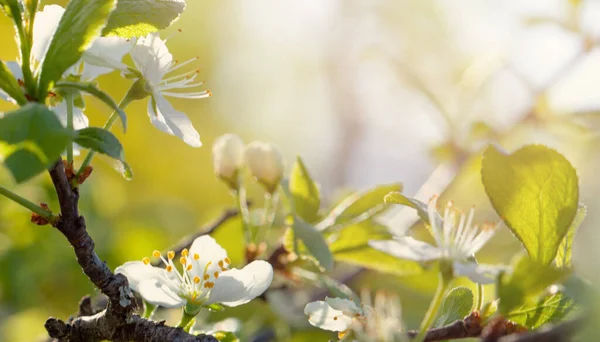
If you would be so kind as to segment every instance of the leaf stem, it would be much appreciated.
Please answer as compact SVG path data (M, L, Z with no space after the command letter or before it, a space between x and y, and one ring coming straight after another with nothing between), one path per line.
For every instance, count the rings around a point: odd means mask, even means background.
M67 108L67 128L69 131L73 131L74 127L73 122L73 96L72 92L67 92L65 95L66 104ZM67 160L69 164L73 164L73 143L74 142L70 141L67 146Z
M44 209L32 202L18 195L6 188L0 185L0 195L4 196L9 199L39 215L50 222L56 222L59 216L54 215L50 212Z
M234 196L236 201L237 207L242 219L243 226L246 246L248 246L252 242L252 238L250 230L250 223L249 212L246 199L246 192L244 187L240 184L239 188L233 191Z
M77 173L77 179L81 173L91 164L92 160L95 155L95 151L90 150L86 156ZM131 88L126 95L122 99L118 106L119 109L124 110L135 98L131 94ZM109 117L103 127L104 129L109 130L114 124L120 115L115 109Z
M436 292L421 324L420 331L413 341L416 342L423 342L428 332L434 321L443 302L446 293L453 279L453 270L451 265L447 265L444 261L440 261L439 282Z
M36 94L36 87L30 65L30 53L31 49L30 42L30 38L26 31L24 26L22 13L17 1L8 1L7 4L12 15L15 26L19 39L19 46L21 54L21 66L25 85L29 94Z
M483 285L479 283L477 283L477 304L476 309L477 311L481 311L483 305L484 291Z

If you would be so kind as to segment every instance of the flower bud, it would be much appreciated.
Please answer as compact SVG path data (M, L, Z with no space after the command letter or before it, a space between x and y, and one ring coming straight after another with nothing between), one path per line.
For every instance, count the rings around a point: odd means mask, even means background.
M244 143L236 134L225 134L216 139L213 145L213 162L215 174L229 185L232 189L238 189L238 173L243 164L244 154Z
M277 188L283 176L284 168L285 167L283 157L280 151L273 145L269 143L260 142L256 141L249 144L246 148L244 154L245 162L252 176L265 187L268 192L273 193Z

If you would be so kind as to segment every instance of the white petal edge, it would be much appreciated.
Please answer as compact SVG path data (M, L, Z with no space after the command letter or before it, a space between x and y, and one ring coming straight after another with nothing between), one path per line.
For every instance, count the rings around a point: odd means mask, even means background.
M138 286L141 281L148 279L160 278L160 273L165 271L163 269L144 264L142 261L129 261L120 266L115 269L115 274L121 274L125 275L128 279L129 283L129 287L135 291L138 291Z
M259 296L267 290L271 283L273 278L273 268L267 261L259 260L251 263L241 269L233 269L223 272L215 281L214 287L211 292L207 301L205 304L220 303L227 306L234 307L244 304Z
M309 323L314 326L324 330L335 331L339 332L348 330L352 322L352 318L343 314L341 311L333 309L327 302L323 301L309 302L305 307L304 312L308 317Z
M150 279L146 279L140 282L138 286L138 293L148 302L152 304L167 308L173 308L180 307L186 304L186 301L180 297L171 288L166 282L167 282L166 278L152 278Z
M160 93L155 92L149 101L147 110L152 124L160 130L164 132L178 137L184 141L187 144L193 147L201 147L202 145L199 134L194 127L190 119L183 113L176 110Z
M143 77L153 85L158 85L161 81L163 77L167 72L172 63L173 59L172 55L169 51L163 40L162 41L157 33L150 33L148 36L139 38L131 51L131 56L138 70L142 73Z
M354 301L348 299L336 298L332 298L326 297L325 302L334 309L345 313L346 314L358 314L362 315L362 309L358 307Z
M499 266L478 264L474 262L453 262L454 272L456 276L466 276L471 280L476 283L483 284L491 284L495 283L497 275L502 271L509 269L505 266Z
M64 13L65 9L58 5L46 5L41 12L36 13L33 29L33 43L31 49L32 58L38 62L42 62L48 49L55 32Z
M401 259L414 260L412 261L425 262L435 260L440 258L441 254L439 249L429 244L415 239L411 237L398 237L393 240L373 240L369 241L369 245L373 248Z
M216 272L222 273L222 269L219 265L219 261L224 261L227 257L227 252L217 243L215 239L208 235L204 235L195 239L192 244L189 251L189 260L194 266L191 271L192 277L197 276L203 278L205 270L207 274L212 275ZM194 257L195 253L199 255L199 259L195 261ZM207 267L206 266L208 262L212 263Z

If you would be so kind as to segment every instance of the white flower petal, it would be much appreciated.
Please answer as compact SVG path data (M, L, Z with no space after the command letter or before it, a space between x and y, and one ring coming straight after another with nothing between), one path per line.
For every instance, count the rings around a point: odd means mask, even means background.
M217 243L215 239L208 235L198 237L194 240L189 250L189 258L194 266L191 271L192 277L197 276L202 279L205 271L209 276L214 277L214 272L222 272L222 268L219 264L220 260L223 264L227 256L227 252ZM195 253L199 256L199 260L194 260ZM207 268L206 265L208 262L212 263Z
M157 33L151 33L147 36L138 38L136 45L131 49L131 56L137 68L142 74L145 80L151 83L151 85L158 85L172 64L173 58L163 40L162 41Z
M273 270L271 265L267 261L258 260L251 263L246 266L241 270L233 269L223 272L215 281L214 287L211 292L207 301L205 304L220 303L232 307L244 304L261 295L271 284L273 277Z
M352 322L352 318L343 314L341 311L333 309L326 301L315 301L307 304L304 310L304 312L308 317L310 324L321 329L340 332L348 330Z
M189 118L184 113L177 111L160 93L155 92L150 100L148 104L148 114L153 125L163 132L176 136L192 147L198 147L202 146L199 134L193 126Z
M73 109L73 128L76 130L88 127L89 125L89 120L83 112L81 108L74 106ZM56 114L62 124L66 127L67 121L67 106L66 101L61 101L51 108Z
M164 271L163 269L144 264L142 261L130 261L116 268L115 271L116 274L121 274L125 275L128 279L129 283L129 287L135 291L138 291L138 286L140 282L144 280L151 279L159 278Z
M146 301L152 304L167 308L173 308L185 305L185 300L178 296L178 295L168 284L165 277L161 278L155 278L145 279L140 282L137 290Z
M362 309L358 307L354 301L348 299L336 298L332 298L326 297L325 301L326 301L329 306L336 310L344 312L346 314L358 314L362 315Z
M474 282L481 284L491 284L495 283L497 275L502 271L507 270L507 267L503 266L485 265L481 265L474 262L453 262L454 272L456 276L465 276Z
M46 5L42 11L37 13L35 19L33 29L33 43L31 49L32 58L38 62L42 62L45 55L64 12L64 8L58 5Z
M398 237L393 240L377 240L379 241L372 240L368 242L370 246L378 250L398 258L412 260L420 262L432 261L440 258L441 254L439 249L429 244L415 239L411 237Z
M83 81L90 81L101 75L108 73L116 69L121 70L126 70L127 66L122 61L123 57L133 49L134 40L117 37L98 37L85 52L82 58L84 65L81 77Z

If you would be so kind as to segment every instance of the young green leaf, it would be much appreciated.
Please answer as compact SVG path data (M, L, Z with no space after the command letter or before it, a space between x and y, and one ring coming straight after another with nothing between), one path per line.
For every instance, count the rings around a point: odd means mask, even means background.
M569 229L567 234L559 246L557 255L555 261L557 267L571 267L572 251L572 247L574 236L578 228L584 220L587 213L587 209L585 205L579 203L579 207L577 213Z
M291 194L296 214L306 221L309 222L314 222L317 218L320 205L320 193L316 183L312 179L309 174L300 157L298 157L292 169L289 182L289 190Z
M457 287L450 291L446 297L442 307L434 324L434 327L438 327L452 323L458 320L461 320L471 312L474 302L474 296L471 290L466 287Z
M106 26L103 32L104 37L114 35L126 38L138 37L167 28L180 17L186 6L185 0L119 0L116 8L110 17Z
M65 71L80 59L87 47L92 43L95 38L99 36L116 4L116 0L71 0L67 6L56 31L51 41L46 54L42 63L39 79L37 99L44 99L48 92L61 77Z
M367 219L375 216L385 211L389 206L384 203L384 197L389 193L394 191L398 192L402 190L402 184L380 185L363 193L355 193L347 197L330 212L327 217L317 224L317 230L324 230L333 225L342 224L356 223L355 221L361 219Z
M73 132L64 128L54 113L42 104L30 103L20 108L6 114L0 120L0 140L8 144L9 151L4 158L4 162L17 182L23 182L40 173L57 160L73 136Z
M384 197L384 202L387 204L397 204L407 206L412 208L416 210L419 216L425 223L429 224L428 205L416 199L404 196L402 193L395 191L391 192ZM438 222L441 226L442 219L436 211L436 219L440 222Z
M0 88L9 96L16 101L19 105L23 105L27 103L25 96L17 80L12 73L4 61L0 61Z
M55 86L56 89L73 90L84 92L89 94L97 98L103 102L119 114L123 126L123 130L126 131L127 121L126 114L110 96L101 90L97 88L95 84L90 82L72 82L62 81L57 83Z
M530 297L537 295L551 285L562 281L567 278L570 272L565 269L558 269L550 265L543 264L526 256L520 256L513 264L513 269L511 274L501 274L497 290L500 301L499 306L499 311L505 315L509 313L515 308L526 304Z
M240 341L238 337L233 333L231 332L221 331L217 331L213 333L213 335L218 341L223 342L238 342Z
M407 275L420 273L424 270L419 263L412 261L399 259L388 254L377 250L369 246L368 242L371 240L386 240L392 238L386 227L371 220L367 220L354 225L344 227L339 233L333 233L338 236L329 246L335 260L346 263L385 273L399 275Z
M292 222L285 222L292 227L294 239L298 239L302 241L308 251L317 260L321 267L330 272L333 268L333 257L329 248L323 236L315 227L298 217L291 217L287 220Z
M559 321L565 317L574 307L574 301L570 298L561 293L555 293L557 294L547 295L535 300L529 301L525 304L519 307L514 309L507 314L506 318L530 329L535 329L547 323L551 323Z
M576 171L566 158L556 151L542 145L529 145L518 150L511 154L505 154L493 146L489 146L484 153L481 172L483 184L490 200L498 214L523 244L530 256L541 263L547 265L555 259L559 245L567 233L577 211L579 195L578 180Z
M103 154L105 154L117 160L122 161L124 160L124 151L122 146L118 139L110 131L96 127L88 127L77 131L74 140L74 141L81 146Z

